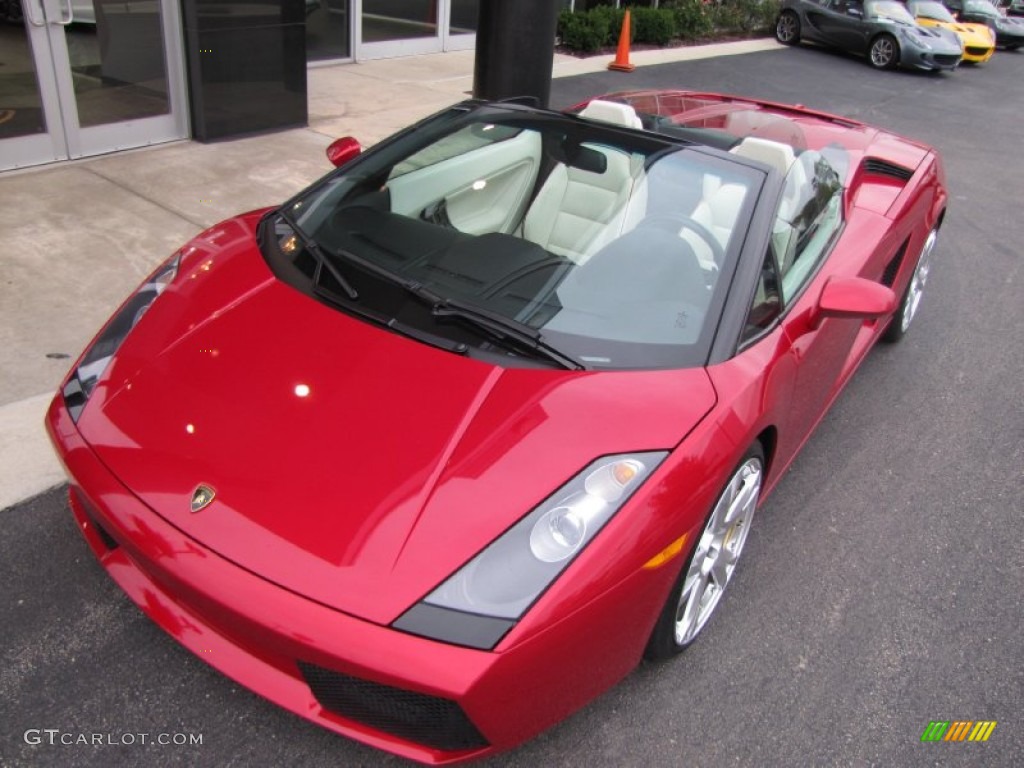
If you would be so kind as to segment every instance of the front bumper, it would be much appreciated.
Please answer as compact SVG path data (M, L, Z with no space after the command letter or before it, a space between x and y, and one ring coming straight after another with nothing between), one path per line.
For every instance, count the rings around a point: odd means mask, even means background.
M996 46L1006 48L1014 48L1024 46L1024 32L1011 31L997 28L996 33Z
M995 44L986 46L967 44L965 42L963 61L974 63L985 63L993 56L995 49Z
M901 60L904 65L913 68L934 71L950 71L955 69L959 64L961 60L960 52L923 51L906 45L901 48Z
M414 636L361 620L287 591L238 566L185 535L146 506L110 472L81 437L58 394L47 414L47 428L71 479L71 508L81 530L103 567L146 614L194 654L234 680L283 707L337 733L420 762L438 764L458 762L514 746L560 720L626 675L639 661L647 634L635 628L652 622L668 570L641 571L563 619L505 650L488 652L454 646Z

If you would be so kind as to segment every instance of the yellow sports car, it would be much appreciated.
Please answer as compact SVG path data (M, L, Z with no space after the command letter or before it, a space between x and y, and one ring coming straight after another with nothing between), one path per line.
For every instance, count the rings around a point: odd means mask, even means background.
M964 47L963 62L983 63L989 60L994 53L996 41L994 35L988 26L983 24L959 22L943 4L937 0L906 0L906 6L920 26L943 27L957 33Z

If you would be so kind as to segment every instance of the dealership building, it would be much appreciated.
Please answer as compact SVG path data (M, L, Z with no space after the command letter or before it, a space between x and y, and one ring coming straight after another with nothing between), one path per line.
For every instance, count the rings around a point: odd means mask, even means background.
M306 67L390 57L470 49L475 45L479 0L0 0L0 171L188 138L208 140L306 124Z

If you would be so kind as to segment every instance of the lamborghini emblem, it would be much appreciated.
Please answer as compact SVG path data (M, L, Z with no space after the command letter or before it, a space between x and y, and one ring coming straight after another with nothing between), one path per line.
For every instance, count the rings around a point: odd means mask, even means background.
M191 512L196 513L206 508L214 500L216 493L212 487L204 484L200 484L194 489L191 499Z

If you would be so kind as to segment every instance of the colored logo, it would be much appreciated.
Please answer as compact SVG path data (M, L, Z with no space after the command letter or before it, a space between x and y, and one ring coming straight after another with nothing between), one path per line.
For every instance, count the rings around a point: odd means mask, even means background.
M949 741L976 741L980 742L988 740L997 724L997 721L931 721L925 729L920 740L924 742Z
M191 502L191 512L196 513L206 508L214 500L216 493L214 489L207 485L201 484L197 486L192 495Z

